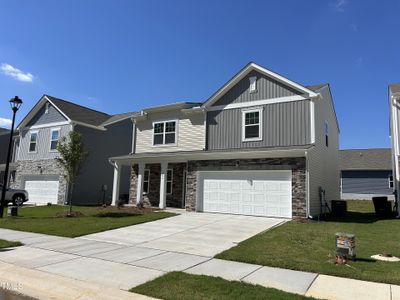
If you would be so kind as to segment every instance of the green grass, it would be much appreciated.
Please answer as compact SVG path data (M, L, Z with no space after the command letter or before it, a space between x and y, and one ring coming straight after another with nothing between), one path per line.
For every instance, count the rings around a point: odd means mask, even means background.
M261 286L244 283L236 281L228 281L221 278L198 275L192 275L180 272L172 272L154 280L134 288L130 291L136 293L167 300L171 299L178 300L190 300L211 299L220 300L251 299L275 299L290 300L311 299L306 297L270 288L265 288Z
M64 206L53 205L51 206L25 207L18 210L19 217L7 217L0 220L0 228L6 228L16 230L32 232L67 237L75 237L122 227L132 225L148 222L168 217L175 216L172 213L147 211L141 212L137 210L128 208L119 210L114 207L94 207L76 206L72 210L81 212L84 216L76 217L59 217L58 215L68 211L68 207Z
M22 244L22 243L15 241L8 241L0 239L0 249L5 248L21 246Z
M215 257L223 259L311 272L371 281L400 284L400 263L393 263L377 261L370 259L371 255L387 252L400 258L400 220L393 219L381 220L375 218L373 204L369 201L348 201L348 208L349 212L346 218L329 219L322 222L311 221L307 222L291 221L271 230L253 237L241 243L237 246L219 254ZM334 264L335 232L346 232L355 234L357 260L348 262L348 266Z

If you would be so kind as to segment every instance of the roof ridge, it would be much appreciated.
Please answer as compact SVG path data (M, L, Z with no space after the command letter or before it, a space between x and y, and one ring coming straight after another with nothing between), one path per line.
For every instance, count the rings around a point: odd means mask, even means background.
M93 109L86 106L81 105L68 100L63 99L46 94L44 94L44 96L49 97L55 99L59 101L62 101L66 103L71 104L75 106L77 106L85 109L90 110L97 113L103 114L107 116L113 116L103 112L102 112L98 110Z

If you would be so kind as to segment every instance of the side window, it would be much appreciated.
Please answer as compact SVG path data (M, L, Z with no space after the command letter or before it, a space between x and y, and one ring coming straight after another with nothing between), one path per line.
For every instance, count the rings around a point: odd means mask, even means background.
M167 194L172 194L173 177L173 171L172 169L168 169L167 172L167 177L166 190Z
M36 153L37 151L37 146L38 132L31 132L30 134L29 151L31 153Z
M324 127L325 133L325 142L327 148L329 145L329 126L327 121L325 121L325 129Z
M150 171L149 169L145 169L144 171L143 186L143 192L148 194L149 193L150 181Z
M394 187L393 176L394 175L389 175L388 179L389 183L389 188L393 188Z
M246 110L242 111L242 141L253 141L262 140L262 109L254 109L252 110Z
M60 136L60 129L53 129L51 130L50 143L50 151L56 151L57 149L58 144Z

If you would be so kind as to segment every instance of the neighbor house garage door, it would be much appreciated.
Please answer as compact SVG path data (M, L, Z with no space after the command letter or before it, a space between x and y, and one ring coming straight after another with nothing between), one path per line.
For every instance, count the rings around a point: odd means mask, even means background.
M291 171L219 171L207 172L203 171L199 173L199 189L200 205L199 209L205 212L213 212L237 214L260 216L283 217L292 218L292 196Z
M58 178L54 177L29 177L25 179L25 190L27 190L29 195L29 203L46 204L48 203L57 204L58 197L59 183Z

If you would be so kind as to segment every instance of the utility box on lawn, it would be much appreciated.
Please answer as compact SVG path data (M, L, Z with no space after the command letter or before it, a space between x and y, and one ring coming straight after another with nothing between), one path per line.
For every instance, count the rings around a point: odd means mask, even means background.
M355 236L354 234L342 233L336 233L336 255L341 257L345 257L349 259L355 260L356 256L356 251Z

